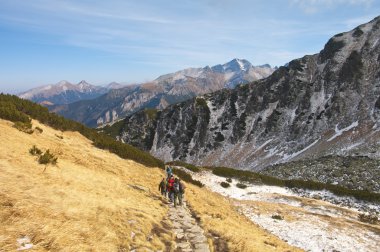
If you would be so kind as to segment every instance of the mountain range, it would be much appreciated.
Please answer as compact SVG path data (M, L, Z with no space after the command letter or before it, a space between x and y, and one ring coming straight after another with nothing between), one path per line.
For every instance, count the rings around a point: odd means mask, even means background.
M172 105L163 110L149 110L141 111L110 127L103 130L123 141L139 147L166 161L179 160L201 165L236 167L242 169L259 170L291 161L313 159L329 155L356 156L366 156L376 159L380 158L380 16L370 22L359 26L351 31L338 34L331 38L319 53L296 59L281 67L267 78L232 89L223 89L210 94L205 94L178 104ZM297 166L307 171L307 162ZM344 170L351 165L342 164Z
M138 85L132 85L117 89L111 89L106 93L91 100L82 100L74 103L57 105L48 107L50 110L69 118L85 124L91 127L95 127L113 123L125 117L145 108L150 108L163 109L172 104L178 103L192 98L196 96L216 91L225 88L233 88L240 84L243 84L269 76L275 70L270 65L254 66L246 60L235 59L227 63L211 67L207 66L202 68L190 68L161 76L152 81Z
M67 81L63 80L56 84L52 84L39 87L29 90L18 95L21 98L30 100L43 105L49 106L59 104L67 104L82 100L93 99L106 93L111 89L115 89L123 87L122 85L114 82L105 87L96 86L88 83L83 80L77 84L73 84Z

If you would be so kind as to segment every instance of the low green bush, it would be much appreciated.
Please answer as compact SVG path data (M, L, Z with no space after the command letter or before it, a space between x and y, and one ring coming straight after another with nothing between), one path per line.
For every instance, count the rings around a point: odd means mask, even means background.
M226 181L230 183L232 183L232 179L231 178L227 178Z
M55 135L56 137L62 140L63 138L63 136L56 134Z
M175 166L180 166L185 168L191 171L196 172L200 172L201 170L200 168L192 164L190 164L180 161L170 161L172 162L167 162L166 165Z
M42 130L41 128L37 126L35 129L37 132L42 133L43 132L43 128Z
M41 164L49 164L56 165L57 163L58 158L56 157L51 153L50 152L49 148L45 153L39 156L38 162Z
M366 223L374 224L378 224L379 222L379 218L374 214L366 214L362 213L358 215L358 216L359 221Z
M230 185L228 182L223 182L225 181L221 182L220 184L223 188L227 188L231 186Z
M31 134L35 131L33 131L31 122L20 122L18 121L14 123L13 127L14 127L20 131L23 132L30 134Z
M38 156L42 154L42 151L34 145L33 146L29 151L30 154L36 156Z
M200 181L196 180L193 179L191 175L190 175L184 171L179 169L175 169L174 167L173 172L174 174L178 176L182 180L195 185L199 187L203 187L204 186Z
M237 187L241 189L246 189L247 187L247 185L242 183L237 183L236 186Z
M270 216L274 219L279 220L283 220L284 218L280 215L277 214Z

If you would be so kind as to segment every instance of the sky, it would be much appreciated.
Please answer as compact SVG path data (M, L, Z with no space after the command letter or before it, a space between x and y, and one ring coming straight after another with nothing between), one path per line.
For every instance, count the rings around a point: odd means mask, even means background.
M279 66L304 55L318 53L330 37L335 34L353 29L358 25L369 21L380 14L380 0L374 0L179 0L135 0L0 0L0 92L9 93L17 93L38 86L57 83L63 79L75 84L82 80L97 85L105 85L114 81L122 83L140 83L155 79L159 76L190 67L201 67L225 63L235 58L246 59L255 65L269 64Z

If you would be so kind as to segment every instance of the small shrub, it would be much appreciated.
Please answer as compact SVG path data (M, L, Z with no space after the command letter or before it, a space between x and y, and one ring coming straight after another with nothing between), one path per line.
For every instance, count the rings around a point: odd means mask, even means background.
M224 139L224 135L220 132L215 132L216 137L215 138L214 140L218 142L223 142L225 138Z
M157 109L149 108L145 108L144 111L146 115L146 117L147 115L149 119L153 120L157 118L158 111Z
M227 188L231 186L230 185L228 182L223 182L225 181L221 182L220 184L223 188Z
M237 182L236 187L243 189L247 188L247 185L242 183L238 183Z
M232 179L231 178L227 178L226 181L230 183L232 183Z
M283 220L284 218L280 215L277 214L270 216L274 219L279 220Z
M63 136L55 134L56 137L60 139L63 139Z
M39 156L38 162L41 164L49 164L56 165L57 161L58 158L54 156L54 155L50 153L49 148L44 154Z
M353 34L351 35L354 37L359 37L365 33L359 28L356 28Z
M35 131L33 131L31 122L17 122L19 121L15 122L13 126L20 131L23 132L30 134L31 134Z
M343 65L340 74L340 79L342 79L342 81L356 81L362 77L363 73L362 74L363 63L362 58L359 52L355 51L352 51L352 52L349 56L346 61Z
M366 223L374 224L378 224L379 222L379 221L378 217L374 214L366 214L362 213L358 215L358 216L359 221Z
M203 107L205 108L208 107L206 100L203 98L197 97L196 100L196 106Z
M333 39L332 37L326 44L324 48L320 53L320 55L322 62L324 62L334 57L337 52L341 50L344 46L345 45L343 41L335 41L334 37Z
M34 145L33 146L29 151L30 154L36 156L40 156L42 153L42 151Z
M191 183L199 187L203 187L204 186L200 181L196 180L193 179L192 176L185 172L185 171L173 168L173 173L178 176L178 177L184 181Z
M167 163L166 164L166 165L175 166L180 166L185 168L193 172L200 172L201 170L200 168L192 164L190 164L180 161L172 161Z
M43 132L43 128L42 130L41 128L37 126L35 129L37 132L42 133Z

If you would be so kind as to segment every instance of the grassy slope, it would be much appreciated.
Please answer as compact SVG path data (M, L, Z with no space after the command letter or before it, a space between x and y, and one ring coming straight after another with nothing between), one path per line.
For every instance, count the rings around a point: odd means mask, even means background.
M165 249L164 243L154 234L151 242L147 243L147 238L151 233L154 226L161 226L160 222L168 209L148 193L131 188L127 184L137 184L147 186L151 191L155 191L162 172L157 168L148 168L135 162L121 159L117 156L106 151L95 148L90 141L78 133L74 132L59 132L33 121L33 125L44 129L42 134L25 134L11 127L11 123L1 120L0 127L1 144L0 159L0 219L2 224L0 230L0 247L8 251L16 249L16 239L26 235L32 238L32 242L36 245L36 251L80 251L93 249L99 251L116 251L124 248L128 250L133 247L144 245L153 249ZM43 172L44 166L38 164L35 158L28 153L29 148L34 144L44 150L49 149L58 156L58 167L50 166ZM131 232L137 233L135 237L131 238ZM136 221L135 225L127 221ZM56 135L64 136L62 140ZM167 235L164 240L172 237Z
M123 159L107 151L95 148L89 140L76 132L60 132L34 121L33 126L38 126L44 130L41 134L34 133L30 135L13 128L11 122L0 120L0 139L2 143L0 149L0 247L6 251L17 250L16 239L25 235L29 236L35 246L33 251L122 251L137 247L144 251L143 247L155 250L165 250L165 243L170 247L173 239L171 232L165 234L162 221L168 210L167 205L162 203L157 191L157 185L164 172L157 168L148 168L133 161ZM295 250L284 242L267 233L237 213L227 200L216 194L189 184L187 193L188 201L200 218L205 229L218 234L228 242L231 251L291 251ZM58 157L58 166L50 166L43 172L44 166L37 163L36 159L27 152L34 145L44 150L49 149ZM144 185L150 192L139 191L128 186L130 184ZM132 238L132 232L137 234ZM63 140L56 136L63 136Z
M201 220L202 225L208 232L219 235L223 239L228 242L228 246L231 251L245 251L249 252L258 251L304 251L300 249L292 247L283 241L265 231L253 223L247 218L241 214L237 213L236 209L229 200L216 193L212 193L205 189L203 190L193 186L187 192L187 198L191 205L194 211Z

